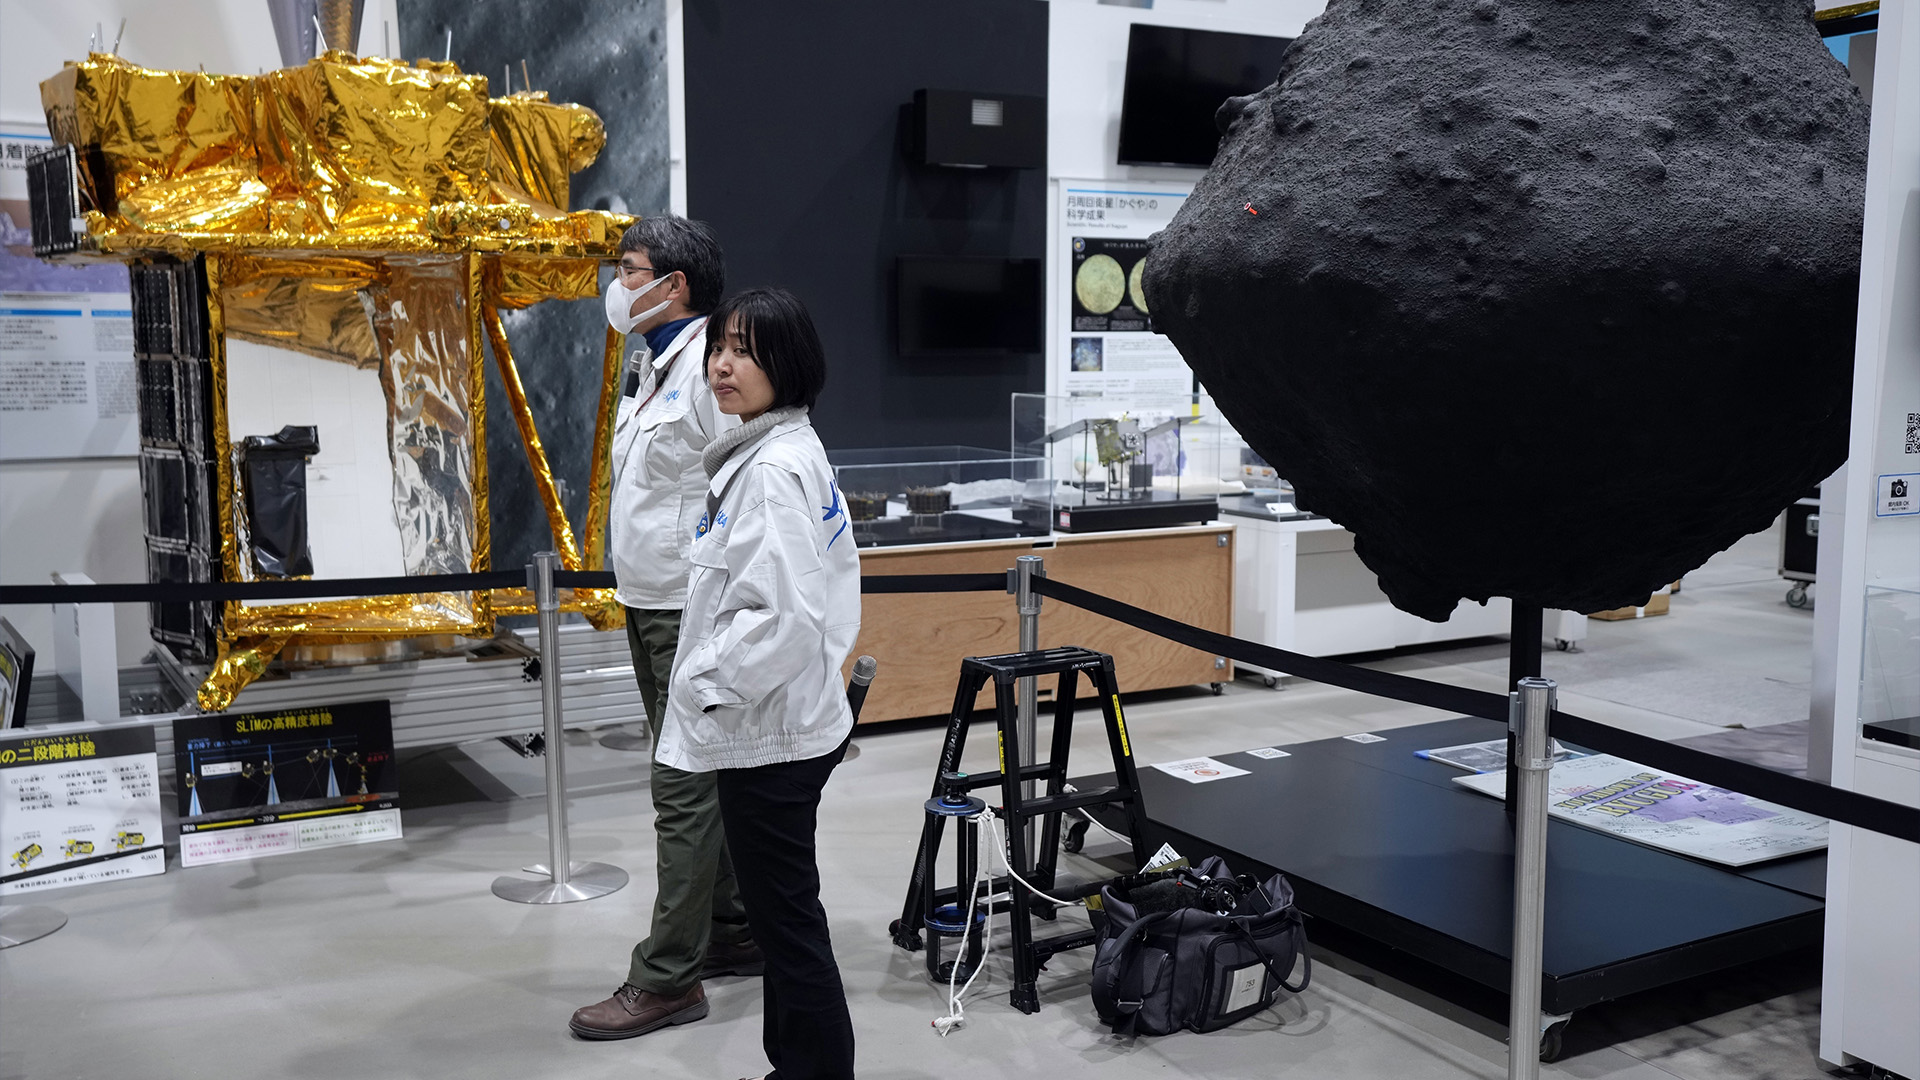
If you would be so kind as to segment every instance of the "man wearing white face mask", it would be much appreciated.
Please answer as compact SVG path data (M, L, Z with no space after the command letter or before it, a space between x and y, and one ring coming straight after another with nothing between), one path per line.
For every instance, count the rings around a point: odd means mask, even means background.
M630 648L651 731L657 745L687 591L691 537L704 510L708 479L700 460L709 443L741 422L719 411L704 372L704 316L718 304L724 287L723 252L705 224L664 215L639 221L622 236L618 268L605 296L608 324L628 336L630 352L612 447L613 480L609 551L626 615ZM761 974L765 961L752 940L725 845L713 773L690 773L654 762L650 787L656 812L657 889L649 937L633 948L626 980L609 998L574 1012L569 1028L583 1039L621 1039L707 1016L703 977Z

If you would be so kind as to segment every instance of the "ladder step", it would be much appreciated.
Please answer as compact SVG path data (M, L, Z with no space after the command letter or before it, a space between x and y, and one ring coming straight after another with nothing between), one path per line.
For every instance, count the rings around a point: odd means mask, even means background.
M1081 791L1026 800L1018 810L1009 812L1020 817L1032 817L1106 803L1134 801L1132 793L1123 793L1119 787L1105 787L1087 791Z

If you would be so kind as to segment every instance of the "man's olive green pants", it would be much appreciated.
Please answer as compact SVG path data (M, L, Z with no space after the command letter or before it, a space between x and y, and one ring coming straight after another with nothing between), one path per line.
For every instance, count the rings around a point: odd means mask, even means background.
M750 940L744 909L726 848L717 795L717 774L686 772L652 761L651 787L656 816L657 889L649 936L633 948L628 982L669 998L686 993L698 982L709 944L737 945ZM627 632L637 678L655 748L660 736L681 620L681 611L626 608Z

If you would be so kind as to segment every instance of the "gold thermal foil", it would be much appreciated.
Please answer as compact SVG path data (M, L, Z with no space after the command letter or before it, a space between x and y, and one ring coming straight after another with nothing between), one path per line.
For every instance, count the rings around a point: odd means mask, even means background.
M376 289L387 284L387 271L383 261L337 257L230 256L223 297L226 331L232 337L338 361L363 369L377 366L382 360L370 310Z
M267 667L289 642L287 636L270 636L233 641L225 637L219 641L217 659L196 694L196 703L201 710L207 712L223 711L230 707L239 692L264 674Z
M622 390L624 336L608 326L604 336L601 397L596 418L593 459L585 533L584 552L586 569L605 570L611 502L611 454L615 420Z
M597 116L583 105L551 103L545 91L517 93L489 101L489 172L499 193L560 214L569 208L570 175L595 161L605 142L604 129Z
M486 287L489 297L499 309L523 309L550 299L570 300L592 298L600 295L598 259L565 259L516 256L488 258Z
M261 176L279 201L298 203L305 213L287 220L288 231L418 232L426 227L436 204L480 201L487 188L487 82L483 76L439 73L380 58L357 59L346 52L333 51L304 65L262 75L255 113Z
M458 633L467 636L485 636L491 632L491 620L482 621L477 599L483 593L432 593L240 606L238 612L229 612L224 632L232 638L272 635L303 642L323 634L340 641L396 638L432 634Z
M268 228L272 217L268 189L250 169L236 166L198 170L178 179L156 180L129 191L118 203L119 214L131 228L150 233L260 231Z
M484 353L481 342L481 311L485 298L485 269L479 256L469 255L463 262L468 357L469 401L472 418L471 444L474 448L472 492L474 520L472 570L478 572L491 569L489 482L487 470ZM476 599L479 616L491 627L491 593L483 590Z
M581 569L581 555L559 495L558 488L533 417L498 310L487 304L482 310L483 319L507 397L507 404L515 419L536 487L544 507L562 567L571 570Z
M251 77L143 69L112 55L95 53L40 84L42 101L54 141L88 150L81 157L85 208L117 216L122 201L154 184L174 189L172 196L151 195L148 202L172 207L168 220L179 217L180 189L199 173L226 173L231 179L209 186L208 196L228 199L258 169L252 127L255 83Z
M570 172L591 163L604 143L604 129L591 110L525 93L490 102L486 79L441 62L403 63L333 51L304 65L255 77L150 70L98 53L41 83L42 99L55 140L79 147L89 244L71 259L162 252L293 250L348 253L481 251L568 257L609 257L631 217L599 211L566 212Z

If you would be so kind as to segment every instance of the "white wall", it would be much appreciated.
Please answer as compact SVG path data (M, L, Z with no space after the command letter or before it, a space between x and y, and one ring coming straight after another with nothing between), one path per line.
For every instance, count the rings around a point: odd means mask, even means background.
M127 22L119 53L129 61L151 67L249 73L281 67L266 0L0 0L0 120L41 121L38 82L56 73L65 60L83 58L96 23L103 27L109 47L123 17ZM43 585L52 571L81 570L100 582L145 581L139 485L134 458L0 463L0 582ZM118 664L135 664L150 649L144 605L116 605ZM48 608L0 607L0 613L22 632L46 660L42 669L50 672L52 644ZM367 0L363 11L361 52L380 54L384 21L397 43L396 0Z
M1047 297L1059 297L1065 258L1059 213L1060 179L1161 180L1195 183L1204 170L1156 166L1117 165L1118 133L1130 26L1135 22L1228 32L1293 37L1325 9L1325 0L1156 0L1150 9L1097 3L1093 0L1051 0L1049 29L1048 120L1048 220ZM1048 393L1056 393L1066 359L1059 355L1061 305L1050 302L1047 308Z

